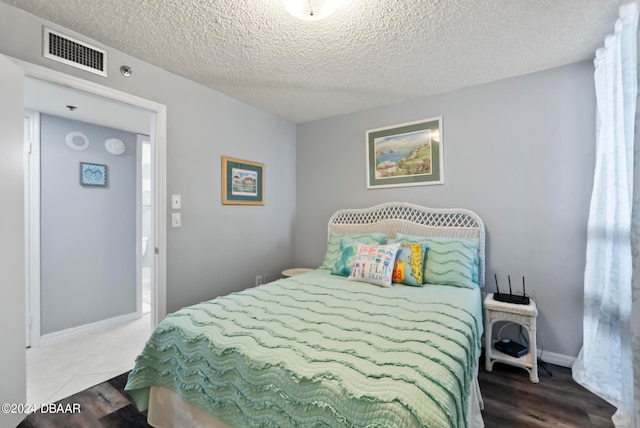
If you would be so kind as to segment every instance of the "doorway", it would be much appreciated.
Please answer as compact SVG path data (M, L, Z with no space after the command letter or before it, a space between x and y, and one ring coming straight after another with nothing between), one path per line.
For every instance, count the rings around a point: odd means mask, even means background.
M155 304L150 295L155 294L155 199L152 194L156 178L152 163L155 152L149 133L153 120L153 112L28 77L25 81L25 152L26 274L26 344L32 348L27 351L27 397L32 402L52 402L106 380L131 368L152 328L151 310ZM78 183L78 160L104 163L108 171L102 187L84 184L82 174ZM115 304L116 316L104 315L105 309ZM90 211L92 216L74 216L75 211ZM113 346L114 336L120 345Z
M22 184L24 175L23 154L14 143L21 140L24 127L23 119L24 103L22 89L25 76L46 81L147 109L155 113L150 136L155 145L156 186L152 190L156 199L157 211L155 221L156 245L154 250L155 262L156 293L153 297L155 311L151 315L153 325L159 323L166 315L166 150L166 133L167 111L166 106L158 103L54 70L0 54L0 69L3 96L0 101L2 141L1 149L2 155L2 188L3 200L8 207L16 207L6 213L3 224L3 238L1 248L5 289L0 304L6 328L3 333L5 367L1 370L3 383L11 388L5 390L8 401L25 402L25 329L24 302L25 254L23 250L25 241L24 188ZM4 419L0 414L0 418L13 426L21 419L8 414Z
M156 239L154 248L152 248L154 260L155 290L152 290L151 297L153 301L151 317L152 326L156 325L166 317L166 266L167 262L166 245L167 210L166 205L166 138L167 110L165 105L89 81L21 60L14 58L7 58L12 62L17 65L23 74L23 78L31 78L101 97L152 112L152 118L149 139L153 142L154 154L151 167L156 180L151 192L156 208L153 220L153 226Z
M137 290L139 294L137 298L137 310L142 314L150 313L153 300L151 299L153 284L153 266L154 260L153 253L154 244L153 229L153 223L155 204L152 190L154 177L152 160L153 154L150 139L147 135L137 135L137 150L139 154L137 164L138 168L137 207L138 211L137 216L139 235L141 248L138 254L138 281Z
M156 152L149 136L154 114L148 110L44 81L27 77L25 83L25 138L25 194L27 266L26 313L27 347L61 340L136 319L154 308L155 282L155 202L151 190L155 184L155 171L151 166ZM98 184L78 182L77 166L88 159L104 171L104 183ZM69 303L76 307L72 312L68 310ZM80 211L86 211L88 215L75 215Z

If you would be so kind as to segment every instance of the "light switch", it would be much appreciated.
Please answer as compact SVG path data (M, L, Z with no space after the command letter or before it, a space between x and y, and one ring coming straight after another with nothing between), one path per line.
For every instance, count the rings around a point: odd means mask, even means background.
M171 198L172 204L172 209L176 210L177 209L181 209L181 195L179 194L172 194Z
M171 222L172 228L179 228L182 226L181 219L181 213L172 213L171 216L172 220Z

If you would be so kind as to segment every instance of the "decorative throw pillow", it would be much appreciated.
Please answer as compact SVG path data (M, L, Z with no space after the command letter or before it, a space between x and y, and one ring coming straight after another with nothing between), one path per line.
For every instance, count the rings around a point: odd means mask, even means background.
M340 254L340 242L343 237L349 237L358 240L364 240L371 243L384 243L386 239L386 234L382 233L369 233L345 234L331 233L327 244L327 248L323 262L319 269L325 269L332 270Z
M378 244L377 240L368 237L354 238L350 236L343 236L340 240L339 251L338 256L330 272L335 275L349 276L353 267L356 253L356 243L371 244Z
M365 282L390 288L392 279L396 255L400 246L400 243L381 245L370 245L359 243L356 244L356 253L353 268L347 280Z
M392 280L395 283L401 283L413 286L423 286L423 277L424 263L427 247L427 243L402 243L398 251L395 263Z
M452 285L467 288L474 288L477 282L478 258L478 241L473 239L453 238L432 238L397 234L400 242L426 243L428 247L424 265L423 283Z

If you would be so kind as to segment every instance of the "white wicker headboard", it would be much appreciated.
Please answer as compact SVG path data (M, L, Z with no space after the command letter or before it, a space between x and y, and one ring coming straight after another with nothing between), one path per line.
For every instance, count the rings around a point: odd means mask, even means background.
M485 231L483 222L477 214L469 210L463 209L443 209L429 208L407 203L393 202L362 209L344 209L335 212L330 219L328 225L328 234L334 233L360 233L381 232L386 233L389 238L395 238L398 232L411 235L435 237L447 237L473 239L477 239L479 248L479 286L484 288L485 278Z

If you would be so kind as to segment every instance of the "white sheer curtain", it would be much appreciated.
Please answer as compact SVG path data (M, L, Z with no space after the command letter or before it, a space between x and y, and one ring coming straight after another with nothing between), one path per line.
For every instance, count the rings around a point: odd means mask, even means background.
M585 276L583 347L573 367L573 375L576 381L618 407L612 421L618 427L640 427L638 385L640 374L640 355L638 351L638 285L640 281L640 231L635 226L632 234L632 222L640 226L640 201L634 200L634 142L637 96L637 57L638 3L634 2L623 6L613 34L607 37L604 46L595 53L595 81L597 105L596 132L596 160L593 192L590 206ZM632 285L636 291L633 296Z

